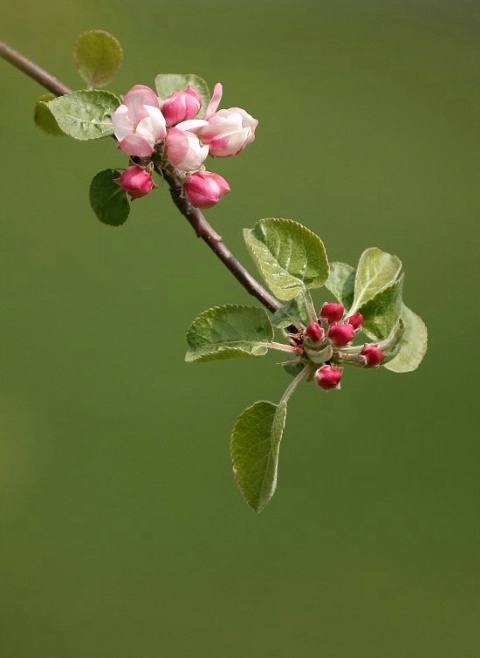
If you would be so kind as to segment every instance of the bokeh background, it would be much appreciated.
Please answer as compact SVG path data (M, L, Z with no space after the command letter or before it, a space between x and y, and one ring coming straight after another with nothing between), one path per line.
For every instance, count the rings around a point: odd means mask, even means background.
M321 234L331 258L355 263L363 248L374 245L402 256L406 273L405 300L430 326L430 350L421 368L413 374L349 371L340 394L303 386L291 400L282 450L278 491L269 507L258 517L249 510L233 483L228 444L235 417L256 399L278 400L289 380L272 358L197 365L183 364L185 328L205 307L226 303L255 303L211 254L173 207L165 188L134 204L128 224L118 230L98 224L88 205L88 185L97 170L126 163L110 140L85 143L47 137L31 123L33 102L43 89L0 60L2 334L1 355L2 657L11 658L473 658L480 656L478 366L479 170L479 4L477 0L348 0L119 2L87 0L37 2L18 0L2 7L1 37L73 87L81 87L70 53L78 33L95 27L113 32L124 46L125 63L112 89L121 94L136 83L151 84L158 72L194 72L225 87L224 107L240 104L260 120L256 142L238 158L214 162L212 168L230 180L233 192L207 215L235 253L248 262L240 231L265 216L291 217Z

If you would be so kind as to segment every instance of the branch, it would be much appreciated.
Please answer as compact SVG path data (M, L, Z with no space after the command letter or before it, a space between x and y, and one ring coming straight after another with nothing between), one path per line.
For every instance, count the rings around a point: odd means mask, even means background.
M281 307L280 302L267 291L241 264L233 255L222 240L221 236L217 234L208 222L201 211L193 206L182 194L182 186L173 175L163 170L159 172L168 183L173 201L180 212L187 220L195 231L198 237L202 238L215 254L248 292L259 300L265 307L274 312ZM72 90L43 69L5 43L0 40L0 56L53 93L58 96L71 93Z
M49 91L58 96L71 93L71 89L59 81L45 70L37 65L20 53L9 46L4 42L0 40L0 57L4 59L33 79Z

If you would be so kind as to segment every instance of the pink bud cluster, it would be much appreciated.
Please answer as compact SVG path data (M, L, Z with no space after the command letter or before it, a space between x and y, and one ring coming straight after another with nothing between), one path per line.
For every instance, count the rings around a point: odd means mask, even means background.
M151 174L153 163L163 167L173 168L177 176L183 183L184 194L193 205L200 208L210 208L220 201L230 190L229 184L222 176L206 170L203 164L208 155L221 158L233 157L243 151L247 145L254 141L258 121L241 108L218 109L223 93L222 85L217 83L203 119L196 119L204 101L193 85L174 93L163 101L147 86L137 85L130 89L112 117L114 132L119 144L119 148L132 158L136 164L126 170L119 180L121 186L134 200L149 193L154 186ZM141 169L145 173L141 176L137 169Z
M382 364L386 356L377 344L366 344L356 347L351 344L356 335L363 329L363 317L361 313L357 313L347 316L343 305L338 303L327 303L322 306L319 316L316 321L309 324L301 334L295 336L296 351L298 349L305 359L318 365L314 378L317 384L325 390L339 389L343 373L342 363L350 363L369 368L375 368Z

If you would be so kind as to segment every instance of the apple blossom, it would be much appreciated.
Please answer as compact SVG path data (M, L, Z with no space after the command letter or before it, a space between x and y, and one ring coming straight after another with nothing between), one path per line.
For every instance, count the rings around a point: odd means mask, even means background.
M117 180L123 190L131 196L132 200L142 197L150 193L155 186L150 172L137 166L133 165L126 169L119 179Z
M209 208L217 204L222 198L226 194L230 192L230 187L227 181L219 175L212 172L205 171L192 174L187 180L184 186L184 191L187 198L195 207L202 208Z
M174 126L183 121L193 119L198 113L202 105L202 97L193 86L189 85L184 91L175 92L168 98L164 102L162 108L162 113L166 120L167 126Z
M254 141L255 137L255 130L259 122L241 108L233 107L228 109L220 110L208 119L208 125L198 132L200 139L210 147L210 154L216 157L231 157L236 155L242 151L248 144Z
M166 121L160 110L158 98L153 90L143 85L136 85L125 95L123 102L114 113L112 117L115 136L119 142L119 147L130 156L147 157L153 153L155 144L166 137Z
M188 172L198 170L209 153L209 147L201 144L196 134L188 130L183 130L177 127L169 129L166 139L166 150L168 159L173 165L182 170Z

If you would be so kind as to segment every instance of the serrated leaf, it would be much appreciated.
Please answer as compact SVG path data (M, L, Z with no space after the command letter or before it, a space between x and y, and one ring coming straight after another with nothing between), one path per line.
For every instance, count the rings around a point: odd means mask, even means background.
M323 243L317 235L302 225L292 220L268 218L260 220L253 229L244 229L244 235L245 241L260 272L274 295L286 302L307 289L321 287L328 278L329 270L328 261Z
M123 60L123 51L121 46L115 37L109 33L101 30L90 30L80 35L74 47L74 57L80 76L87 82L89 89L104 86L108 84L115 78L119 71Z
M271 322L274 327L279 328L284 328L292 325L298 325L299 321L305 325L309 325L309 318L307 306L304 294L300 293L298 296L287 302L271 316Z
M238 418L233 429L231 441L231 451L235 480L248 504L258 513L266 506L274 494L277 482L279 449L286 418L287 407L286 402L276 405L267 401L258 401L244 411Z
M57 98L49 102L48 106L55 118L60 128L68 135L79 140L87 140L100 138L113 134L112 115L120 104L120 99L110 92L98 90L81 90Z
M400 341L400 350L397 356L383 366L387 369L397 373L411 372L418 368L427 350L428 336L427 328L421 318L404 305L402 309L401 316L405 323L405 331Z
M155 79L155 84L158 96L165 101L172 93L185 90L188 86L192 86L198 91L202 98L202 106L197 116L200 120L204 115L211 96L210 90L206 82L200 76L193 74L158 74Z
M401 270L402 263L398 257L383 251L375 247L372 247L364 251L360 258L356 272L354 291L354 301L349 313L354 313L362 306L372 299L380 292L394 283L397 279Z
M347 310L352 304L354 295L355 275L355 268L343 262L331 262L329 276L324 285Z
M130 208L129 202L126 194L115 180L121 176L119 171L110 169L106 169L98 173L92 180L89 193L90 203L95 213L100 221L111 226L120 226L125 222L129 214Z
M264 355L268 350L268 344L273 340L273 329L266 311L262 308L233 305L210 308L197 317L188 330L187 335L188 350L185 358L186 362L203 362L211 360L241 357L258 357Z
M47 93L40 96L35 103L34 112L34 122L39 128L48 134L56 136L64 136L65 134L58 125L56 120L48 106L48 102L56 98L55 94Z
M364 305L359 308L364 320L363 329L365 334L374 340L381 340L386 339L390 335L397 325L399 320L402 308L403 275L397 282L385 289Z

